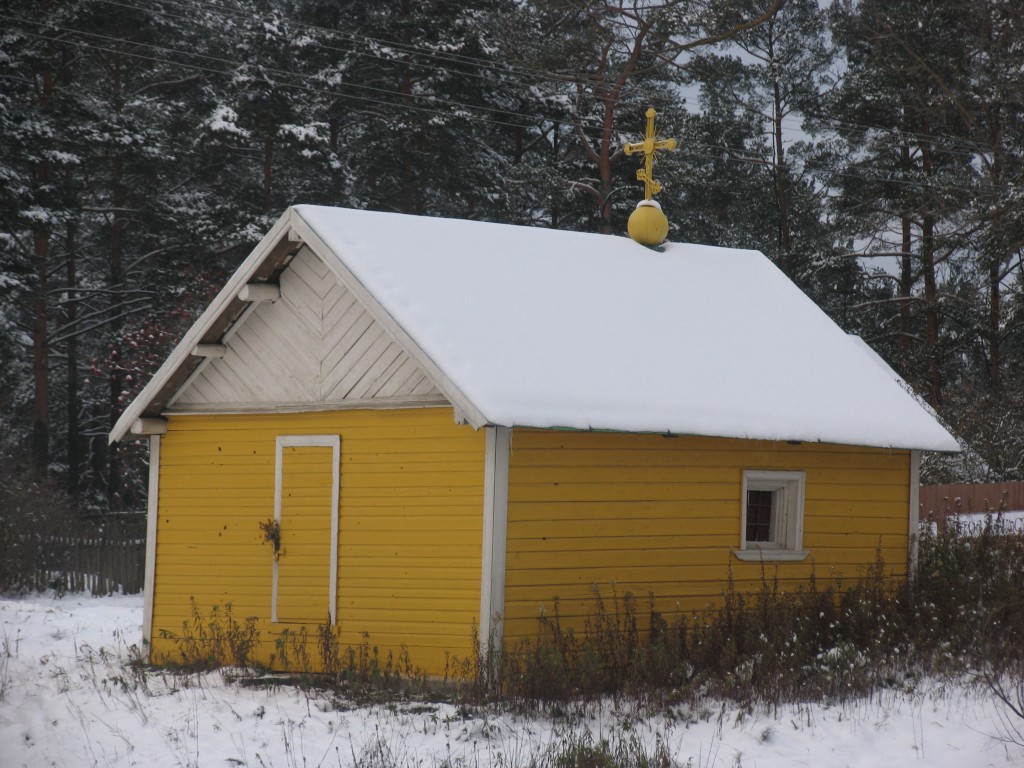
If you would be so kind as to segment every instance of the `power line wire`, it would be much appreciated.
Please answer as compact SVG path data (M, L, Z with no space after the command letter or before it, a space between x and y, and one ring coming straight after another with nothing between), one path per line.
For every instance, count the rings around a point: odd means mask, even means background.
M753 164L763 167L774 167L772 161L749 154L749 149L704 143L687 139L682 146L689 154L712 159ZM226 76L231 73L219 68L206 67L86 42L53 37L25 31L26 35L39 39L118 54L187 69ZM458 116L472 121L513 128L535 128L538 119L542 122L563 123L564 120L533 114L498 111L530 119L530 123L515 123L473 114L480 106L441 100L446 104L457 108L462 112ZM451 117L449 112L408 104L401 104L354 94L345 95L323 88L293 82L293 87L309 92L336 97L341 96L361 102L422 112L436 116ZM922 183L901 178L885 177L849 169L842 172L833 171L828 175L832 178L844 178L867 179L875 182L921 189ZM246 63L220 57L213 57L147 43L132 43L141 47L186 55L194 55L217 62L242 67ZM977 188L954 185L932 179L928 184L930 189L952 192L980 192ZM64 27L55 28L74 34L83 34L118 43L129 42L122 39ZM312 80L311 76L301 73L264 67L263 70L298 80ZM400 97L406 96L402 92L374 88L379 92ZM584 128L602 129L600 124L581 121ZM0 18L24 22L25 20L0 14ZM694 147L702 147L706 152L695 152ZM42 27L42 22L29 22ZM722 152L728 153L726 157L721 156ZM766 131L763 136L771 135Z
M470 64L477 69L484 69L506 76L520 73L530 75L537 82L548 82L552 80L568 83L576 82L575 77L543 70L507 65L498 66L485 59L437 51L412 44L380 39L364 34L354 34L283 17L286 22L302 29L312 30L356 42L368 42L430 58ZM893 133L920 143L946 144L944 151L956 153L955 146L970 147L973 151L959 152L968 158L991 149L982 144L965 139L940 136L921 132L899 130L894 128L854 122L816 113L807 113L806 118L828 123L836 128L859 131L872 130ZM211 31L210 27L200 23L196 17L171 14L153 9L144 9L116 0L100 0L108 4L131 9L135 9L191 22ZM392 61L387 57L362 51L352 51L315 42L311 46L330 51L369 57L385 61ZM223 15L249 20L244 14L222 5L207 4L203 6ZM417 62L417 66L466 76L481 76L472 71L455 70L445 67ZM772 117L762 114L757 108L736 100L734 105L767 121ZM164 0L172 5L186 7L182 0ZM627 97L642 93L626 87ZM285 35L274 35L278 40L287 41ZM795 129L790 122L791 130L802 130L802 125ZM561 94L541 94L545 96L555 97ZM899 145L889 147L898 149ZM522 80L517 85L524 85Z
M973 158L992 149L981 144L962 139L902 131L893 128L850 122L815 114L805 117L834 125L837 129L868 130L876 130L891 135L896 132L900 137L942 145L942 152L962 155L967 158ZM438 99L434 97L412 95L389 89L357 83L340 83L343 87L361 89L405 99L412 98L424 98L432 103L440 102L458 108L469 110L486 109L512 117L525 118L525 123L512 123L506 120L497 120L473 116L478 122L482 120L498 125L521 127L527 127L538 116L534 113L524 113L502 108L469 104L449 99ZM488 67L494 71L504 74L517 71L515 68L496 67L481 59L450 54L441 54L409 44L398 44L366 36L348 35L352 40L366 40L388 46L397 45L411 51L425 55L452 58L473 62L477 66ZM207 58L236 67L246 66L245 62L219 57L212 57L192 51L185 51L148 43L133 42L133 44L170 52ZM181 20L186 20L198 24L201 28L217 32L204 24L200 24L194 17L186 17L150 9L143 9L115 0L101 0L109 4L123 8L140 10ZM766 121L771 120L771 116L763 114L757 107L735 100L732 105ZM313 79L309 74L266 67L262 69L280 75L308 80ZM603 123L578 117L573 120L583 127L592 130L603 130ZM77 34L91 35L112 41L127 42L121 39L66 27L57 28ZM330 34L335 33L335 30L290 20L285 17L285 21L300 27L317 30ZM222 6L207 6L224 14L238 17L243 15ZM417 64L425 68L465 75L467 73L427 64ZM536 70L521 69L520 71L534 73L549 80L556 76ZM884 149L895 151L902 149L902 144L883 145ZM636 95L649 95L640 89L636 91L627 90L627 98ZM334 51L347 52L342 49L329 46L318 46ZM971 151L959 151L951 147L959 146L969 147ZM50 26L40 22L36 22L20 19L20 21L45 26ZM562 120L540 116L550 122L560 122ZM168 2L181 6L180 0L164 0ZM790 130L802 130L802 125L798 128L792 128L793 122L789 121ZM278 35L278 40L287 41L286 36ZM772 136L771 132L766 130L762 136ZM324 94L324 89L311 89ZM520 81L515 84L521 87L525 84ZM373 55L383 61L389 59ZM560 94L548 94L550 98ZM357 53L357 55L372 55L368 54Z
M496 65L489 60L449 52L437 51L407 43L382 39L363 34L347 33L341 30L332 29L283 17L290 24L298 28L319 32L358 43L371 43L396 50L443 61L470 65L476 69L485 69L504 75L519 73L533 74L551 79L551 73L526 68L507 65ZM187 21L206 29L211 29L192 15L173 14L152 8L143 8L116 0L99 0L107 4L134 10L139 10L166 17ZM210 3L204 3L204 9L246 21L251 18L240 11ZM335 52L365 56L382 60L390 60L386 57L359 51L352 51L312 41L311 46ZM473 71L455 70L433 64L434 69L466 75L475 75ZM164 0L167 4L188 7L179 0ZM280 40L287 40L284 35L271 35Z

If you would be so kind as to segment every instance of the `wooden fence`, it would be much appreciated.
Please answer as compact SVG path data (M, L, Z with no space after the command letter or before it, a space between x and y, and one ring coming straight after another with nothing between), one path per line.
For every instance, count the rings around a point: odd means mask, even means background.
M65 534L48 536L39 542L39 559L27 585L31 589L55 589L62 592L79 592L88 591L93 594L130 593L142 592L144 584L146 518L142 513L120 513L82 521L72 530Z
M941 530L945 530L947 517L951 515L992 512L1012 512L1024 510L1024 482L1008 482L985 484L956 484L921 486L920 493L920 517L921 521L934 520Z

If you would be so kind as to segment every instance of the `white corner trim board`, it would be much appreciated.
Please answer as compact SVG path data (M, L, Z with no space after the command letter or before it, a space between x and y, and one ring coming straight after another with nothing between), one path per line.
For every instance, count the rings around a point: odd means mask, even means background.
M486 647L493 641L498 648L501 644L503 625L507 536L508 477L510 443L510 430L505 427L486 426L482 559L479 639Z
M148 656L152 641L153 614L159 507L159 486L161 434L153 434L150 438L149 472L147 498L147 519L144 585L143 642Z
M917 561L920 517L920 468L921 450L910 450L909 487L909 547L908 578Z

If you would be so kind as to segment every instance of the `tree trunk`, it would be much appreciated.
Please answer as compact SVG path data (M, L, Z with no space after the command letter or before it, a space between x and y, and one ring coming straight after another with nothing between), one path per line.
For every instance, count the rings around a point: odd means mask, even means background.
M793 270L791 256L792 244L788 192L788 173L783 142L783 106L780 82L776 79L773 83L773 126L775 149L774 171L778 214L778 242L783 255L783 262L791 274ZM774 47L769 43L769 54L774 61Z
M991 395L998 396L1001 389L1001 347L1000 330L1001 308L1001 260L994 255L990 257L988 281L989 280L988 342L989 353L988 368L988 390ZM999 226L999 217L994 217L992 224L993 231Z
M934 407L942 404L942 381L939 356L939 322L936 271L935 267L934 216L930 213L923 216L921 258L924 283L924 294L926 318L926 356L927 360L929 400Z
M600 219L599 231L603 234L613 234L613 229L611 197L612 193L612 167L611 160L613 129L617 100L617 96L606 96L604 104L604 118L598 156L600 207L599 215Z
M121 395L124 387L120 344L123 321L116 319L119 313L118 306L123 297L123 235L125 224L124 212L126 201L124 178L124 157L115 149L112 165L111 189L113 208L111 227L109 279L111 325L108 332L111 343L109 378L109 429L113 428L123 403ZM116 443L109 445L107 453L106 491L109 510L117 509L121 483L121 471L118 447ZM123 106L122 89L123 85L122 58L119 51L114 57L113 86L113 105L115 112L120 113Z
M935 248L935 215L933 211L935 200L930 194L926 204L928 209L922 218L922 272L924 283L924 292L926 319L926 351L931 405L938 407L942 401L942 380L939 355L939 324ZM931 147L927 144L921 144L922 170L926 179L931 180L933 171ZM927 121L923 125L926 134L930 131Z
M67 488L69 493L75 496L79 493L81 484L82 448L79 420L80 398L78 375L78 348L75 324L77 316L77 223L71 220L66 227L66 281L64 325L69 334L66 344L67 376L67 457L68 467Z
M35 474L41 477L48 472L50 431L49 400L48 279L49 274L50 224L45 222L34 226L33 250L37 280L36 289L32 304L33 308L32 338L33 354L33 405L32 464ZM41 87L38 104L42 113L49 113L54 85L54 70L47 60L41 71ZM35 181L40 192L45 195L50 182L49 161L43 157L35 166Z
M34 411L32 442L32 466L37 476L44 477L48 469L50 425L49 414L49 353L48 330L48 306L47 302L50 232L46 225L36 226L34 238L34 250L37 278L36 292L33 298L33 315L32 338L33 345ZM47 161L41 160L37 169L37 180L44 184L48 177Z
M398 143L401 169L401 183L400 196L402 212L411 214L415 212L417 205L417 192L414 181L414 158L411 144L416 140L414 135L402 135ZM398 89L403 105L413 106L412 89L413 78L412 65L407 56L403 61L404 65L399 80ZM401 39L403 45L408 47L413 45L412 26L413 21L412 17L413 9L410 0L402 0L399 10L402 30Z
M989 235L988 239L990 252L988 269L989 295L988 328L988 392L995 397L1001 394L1001 343L1002 339L1001 318L1001 283L1003 266L1007 257L1007 247L1002 212L997 209L991 214L988 225ZM989 142L993 149L993 158L989 170L989 180L994 190L1002 190L1001 113L998 106L994 106L989 109L989 121L990 131Z
M558 229L560 222L560 207L557 190L553 189L551 193L551 198L550 225L552 229ZM551 159L552 167L557 168L559 161L559 147L560 123L554 122L552 129L552 138Z
M262 200L263 210L265 213L269 213L273 210L272 199L272 188L273 154L274 148L273 137L268 135L265 139L264 145L263 162Z
M911 295L913 286L912 239L912 220L909 213L905 211L901 214L901 223L902 235L899 284L900 347L905 352L909 352L911 346L912 332ZM904 145L901 149L901 162L904 178L909 178L910 167L911 163L909 145Z

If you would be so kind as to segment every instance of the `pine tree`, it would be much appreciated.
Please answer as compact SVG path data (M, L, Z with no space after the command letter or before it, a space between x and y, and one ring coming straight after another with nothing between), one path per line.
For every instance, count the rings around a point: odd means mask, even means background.
M702 216L704 221L732 228L731 240L721 239L724 233L707 235L717 242L757 247L769 255L786 273L834 315L842 315L858 284L859 270L855 261L839 253L827 220L826 204L829 183L817 177L813 169L822 150L811 134L817 127L812 118L820 92L826 87L834 52L827 39L826 15L813 0L791 0L766 22L741 32L712 49L704 49L693 56L686 69L689 82L700 85L703 114L693 121L694 150L716 160L700 178L700 185L689 183L689 199L702 208L700 186L715 189L720 201L732 201Z
M568 182L572 188L589 195L594 229L606 233L622 230L632 207L620 193L634 182L635 166L623 162L622 145L643 130L645 108L653 105L661 115L664 129L679 123L677 87L684 54L723 41L772 17L782 3L750 4L737 14L724 12L736 5L702 0L677 0L654 4L599 0L590 0L569 6L555 2L537 2L530 4L542 30L527 66L549 71L549 87L562 95L573 137L582 155L584 173Z
M51 426L51 332L54 321L54 302L51 282L58 257L58 236L70 216L62 178L73 173L81 161L71 137L73 108L75 47L70 44L68 30L83 13L83 3L51 0L41 3L27 3L18 1L7 5L8 32L0 40L0 75L5 83L0 156L7 158L2 169L3 187L2 223L5 279L11 289L6 297L18 303L7 305L3 316L23 330L30 341L32 379L31 397L30 438L33 470L45 477L50 467L52 431Z
M943 347L941 274L959 247L956 214L963 205L962 183L971 157L957 146L961 119L950 90L966 67L965 20L953 1L931 0L927 3L866 0L855 5L846 1L834 6L834 33L847 52L847 71L833 108L839 116L852 159L840 172L842 195L839 202L852 236L871 239L870 253L896 255L900 263L897 285L898 330L891 335L898 340L899 364L912 382L920 384L932 404L941 404L944 384L943 367L951 350ZM919 281L923 287L919 296L913 293ZM916 306L923 307L923 318L917 318Z
M509 93L496 37L513 5L505 0L466 4L442 0L423 3L398 0L378 3L339 3L326 11L315 4L306 7L306 19L318 18L322 39L316 78L331 89L325 100L332 145L337 147L348 204L358 207L468 218L507 218L506 175L514 117L508 114L517 106Z

